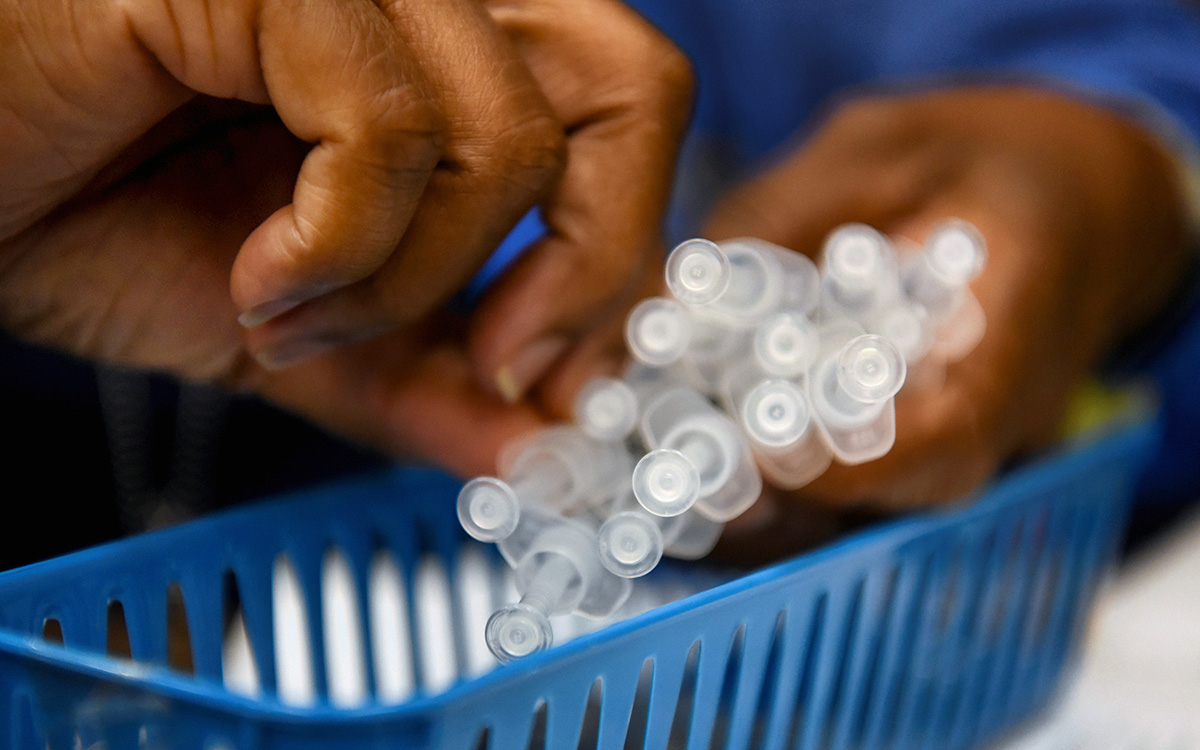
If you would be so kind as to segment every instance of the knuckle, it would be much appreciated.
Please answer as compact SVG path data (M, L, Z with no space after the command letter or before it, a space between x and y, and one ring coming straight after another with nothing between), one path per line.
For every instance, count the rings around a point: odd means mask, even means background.
M640 92L644 105L657 111L663 116L683 117L689 112L695 89L695 73L690 59L677 47L656 31L647 29L637 52L625 69L636 75L635 84Z
M462 148L461 158L470 173L485 183L494 184L509 192L514 191L528 195L538 195L544 192L560 177L566 166L567 140L563 125L548 111L514 113L505 123L475 140L475 146Z
M388 88L374 95L365 109L360 136L362 141L373 146L382 162L392 164L416 161L434 164L446 147L447 120L440 106L410 85L401 85Z

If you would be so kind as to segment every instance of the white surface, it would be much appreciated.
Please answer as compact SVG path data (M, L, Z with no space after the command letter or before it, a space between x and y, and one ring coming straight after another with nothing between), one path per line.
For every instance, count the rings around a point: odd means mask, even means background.
M1200 513L1195 513L1151 548L1129 562L1099 602L1090 626L1080 673L1062 700L1041 723L1016 740L1003 746L1003 750L1054 750L1080 748L1095 750L1200 750Z

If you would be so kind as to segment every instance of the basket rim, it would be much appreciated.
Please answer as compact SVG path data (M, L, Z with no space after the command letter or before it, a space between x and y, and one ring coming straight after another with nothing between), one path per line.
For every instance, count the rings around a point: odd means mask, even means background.
M164 665L142 663L55 643L0 627L0 653L58 670L156 694L161 697L261 721L355 726L362 721L404 722L419 721L460 700L495 690L587 657L592 648L607 647L648 628L670 627L671 623L696 610L736 596L749 595L762 585L777 585L834 562L845 563L855 558L873 556L951 527L967 526L1019 504L1028 490L1043 483L1047 475L1079 472L1081 462L1092 466L1152 445L1161 433L1159 418L1141 420L1058 446L1033 460L1008 471L983 489L954 504L901 516L863 529L816 548L737 577L716 586L580 636L547 651L457 682L441 692L427 695L417 692L402 703L384 704L370 700L358 706L347 707L318 702L307 706L283 703L274 695L247 696L232 692L218 682L183 674ZM97 554L119 552L128 545L194 534L208 525L254 515L265 506L295 502L295 494L263 500L200 518L185 524L99 545L0 573L0 582L78 564ZM362 477L349 477L322 486L326 489L354 483ZM385 471L413 471L414 467L398 467Z

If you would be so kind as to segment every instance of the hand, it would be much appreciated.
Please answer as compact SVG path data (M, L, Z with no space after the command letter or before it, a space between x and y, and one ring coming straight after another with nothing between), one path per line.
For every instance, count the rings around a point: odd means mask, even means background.
M401 2L245 0L214 5L194 0L173 2L63 3L49 8L35 0L6 0L0 14L5 59L4 142L0 144L0 252L11 259L20 248L21 266L90 264L93 272L114 274L134 265L140 252L193 239L128 226L122 234L104 233L72 251L61 247L60 235L85 212L100 224L159 209L204 211L219 202L232 211L253 200L262 183L282 178L295 183L290 196L233 248L199 248L225 266L236 310L247 327L246 347L268 366L282 366L337 344L358 340L424 317L463 283L510 228L546 191L562 169L563 128L503 35L472 0L449 0L434 13L414 13ZM270 145L314 143L300 165L256 159L257 172L242 171L236 185L219 174L254 156L221 139L222 120L208 96L268 105L279 119ZM25 308L0 319L20 335L50 319L96 333L95 317L113 306L98 289L89 306L77 305L68 324L60 307ZM211 159L150 195L144 187L186 149L207 148ZM86 355L112 355L102 344L63 332L47 341ZM174 366L126 351L123 358L152 366ZM214 190L234 190L234 195L205 196ZM272 137L262 131L253 148Z
M483 0L486 7L513 42L568 132L566 172L542 206L550 236L530 249L481 303L474 322L470 346L479 377L512 402L534 387L542 405L559 418L567 415L571 398L586 380L602 372L614 373L626 357L623 339L624 317L636 299L661 292L663 251L661 231L678 149L690 111L691 75L688 61L644 20L618 0Z
M510 43L480 7L461 2L431 18L406 16L397 3L262 4L257 19L234 13L212 19L213 36L194 34L186 2L165 17L131 4L119 18L102 15L109 5L77 8L74 38L66 18L47 12L20 24L26 0L9 0L0 10L0 33L22 43L5 47L6 78L19 82L0 104L0 196L0 324L17 335L94 359L158 369L253 390L352 438L392 452L417 451L465 472L488 471L498 445L541 421L528 405L506 407L478 387L479 373L492 385L495 372L468 359L466 324L435 310L534 201L550 197L561 169L563 125ZM610 236L590 228L621 216L616 208L589 218L593 203L573 197L601 158L620 147L632 165L658 165L643 185L607 200L651 215L620 236L646 256L665 197L639 202L655 191L665 192L685 112L659 127L628 123L668 98L672 112L686 100L686 65L647 24L626 11L605 34L662 56L665 79L640 84L634 74L613 74L629 49L614 44L611 61L588 71L594 80L565 75L552 90L583 153L548 212L559 231L543 247L564 253L536 252L520 265L526 278L553 280L556 263L600 268L585 257ZM476 326L476 350L506 355L565 313L571 333L582 334L588 309L564 307ZM514 273L483 307L519 306L524 282ZM389 337L321 356L320 350L390 329ZM543 50L542 71L552 69L550 54L574 55L578 39L566 36L561 47ZM614 309L629 292L612 279L607 294ZM278 312L307 295L280 289L315 289L319 296ZM267 317L244 333L235 320ZM596 90L599 109L587 106L588 90ZM272 369L305 358L312 360L277 372Z
M959 498L989 477L1004 460L1053 442L1071 390L1123 336L1148 319L1166 300L1185 260L1185 216L1170 160L1156 142L1131 123L1103 109L1051 93L1015 88L965 88L847 102L831 114L811 139L772 168L730 193L713 213L706 237L758 236L813 256L833 226L859 220L888 233L921 242L934 224L955 216L974 223L989 242L989 264L972 288L987 314L987 331L980 345L964 360L949 367L944 387L936 391L902 391L896 402L897 437L894 449L881 459L852 467L836 465L797 494L769 493L767 505L810 504L869 512L927 505Z

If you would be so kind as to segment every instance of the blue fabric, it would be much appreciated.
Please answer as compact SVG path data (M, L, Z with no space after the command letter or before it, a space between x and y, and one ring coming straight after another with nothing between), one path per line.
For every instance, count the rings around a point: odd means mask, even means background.
M719 166L715 189L753 170L775 151L799 141L837 97L872 88L922 86L960 80L1017 80L1037 82L1129 112L1168 138L1200 145L1200 13L1168 0L924 0L916 3L891 0L634 0L633 4L683 48L695 65L699 87L692 135L684 159L704 156ZM1194 305L1182 327L1145 365L1160 383L1166 416L1166 441L1158 461L1146 477L1143 495L1163 503L1200 496L1200 305ZM694 230L707 197L693 189L695 169L684 163L674 225L678 234Z

